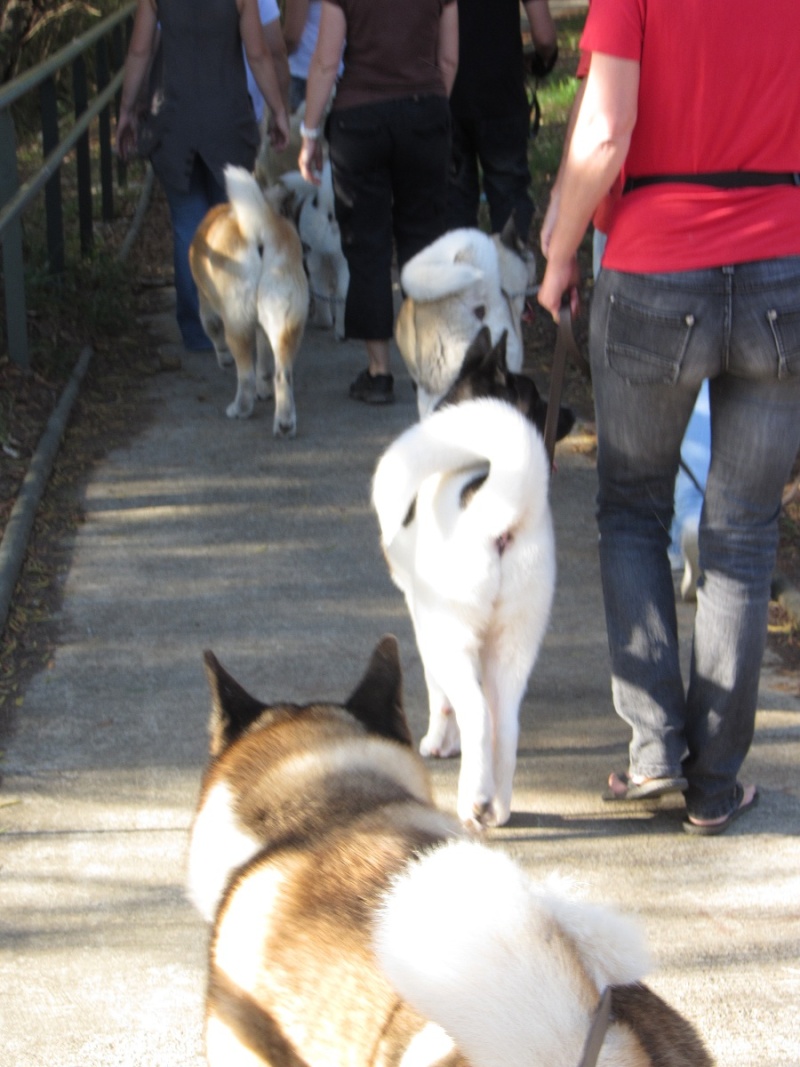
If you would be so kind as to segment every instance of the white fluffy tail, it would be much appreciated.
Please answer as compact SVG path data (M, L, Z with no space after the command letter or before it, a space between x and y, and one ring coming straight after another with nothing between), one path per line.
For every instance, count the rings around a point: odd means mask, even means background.
M378 516L383 544L387 548L399 532L423 481L431 476L488 465L488 478L469 507L482 510L485 516L488 536L499 534L515 525L520 517L520 509L546 508L549 466L542 438L536 428L508 402L491 398L482 398L443 408L408 429L390 445L379 461L373 481L372 500Z
M416 301L423 302L440 300L462 291L481 279L499 289L499 269L497 249L489 236L477 229L457 229L447 233L423 249L404 265L401 277L402 287L407 296Z
M507 854L468 841L442 845L413 863L389 890L377 922L374 941L379 963L398 992L421 1015L444 1028L474 1067L572 1067L578 1063L598 996L606 985L638 982L651 965L639 927L609 909L579 900L556 880L536 885Z
M254 175L242 167L227 165L224 170L224 175L227 193L238 225L245 239L251 244L263 244L268 231L269 219L267 212L271 210Z

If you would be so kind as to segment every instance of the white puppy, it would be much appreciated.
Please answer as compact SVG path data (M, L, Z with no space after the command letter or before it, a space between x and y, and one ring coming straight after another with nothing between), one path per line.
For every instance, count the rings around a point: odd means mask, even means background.
M382 544L393 579L406 596L429 692L430 726L419 748L423 755L447 756L462 751L457 810L462 822L471 827L505 824L509 816L518 732L519 706L548 623L555 582L555 547L548 495L549 465L541 435L527 418L502 399L477 399L440 409L402 434L381 457L374 476L372 499L380 524Z

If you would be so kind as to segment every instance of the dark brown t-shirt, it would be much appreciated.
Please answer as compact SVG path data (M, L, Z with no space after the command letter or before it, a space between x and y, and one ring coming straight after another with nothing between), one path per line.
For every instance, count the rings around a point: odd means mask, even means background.
M158 0L158 15L161 27L161 57L163 61L163 102L154 123L157 140L151 159L156 174L168 186L182 191L187 190L195 154L199 154L221 184L226 163L252 168L258 146L258 130L247 86L236 0Z
M344 70L338 85L333 106L335 110L414 95L446 95L443 78L437 66L437 56L440 21L443 7L455 0L329 0L343 11L346 22L346 42L343 60Z

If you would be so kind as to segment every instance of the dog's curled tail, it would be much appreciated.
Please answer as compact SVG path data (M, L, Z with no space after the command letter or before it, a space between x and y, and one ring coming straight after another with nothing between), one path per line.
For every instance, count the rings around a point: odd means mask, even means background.
M378 516L383 544L388 547L401 529L424 480L433 475L454 472L472 467L488 466L488 477L470 508L490 537L513 527L519 520L521 506L529 513L535 508L546 509L549 465L541 436L533 425L507 402L491 398L479 398L439 409L423 421L410 427L391 444L379 461L373 480L372 501ZM478 519L478 508L484 517Z
M253 244L264 244L269 218L268 212L274 209L268 204L254 175L244 168L228 164L224 169L224 175L227 194L238 225L246 242Z
M580 900L572 887L553 879L538 885L506 854L469 841L443 844L412 863L388 891L376 922L374 945L379 964L396 990L417 1012L443 1028L475 1067L506 1067L510 1064L573 1066L578 1063L596 1002L605 986L637 982L649 968L649 956L637 925L609 909Z

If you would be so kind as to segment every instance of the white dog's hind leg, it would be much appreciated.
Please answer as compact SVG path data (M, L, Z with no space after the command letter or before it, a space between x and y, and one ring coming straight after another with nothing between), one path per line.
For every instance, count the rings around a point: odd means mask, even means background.
M461 749L459 728L455 715L446 694L426 670L426 678L429 700L429 723L427 732L420 742L419 751L423 757L447 758L458 755Z
M223 369L230 366L235 362L226 342L223 320L200 298L200 317L204 330L211 340L214 346L218 364Z
M233 401L225 411L229 418L247 418L251 415L254 406L256 391L256 378L253 363L253 347L255 339L252 335L246 338L232 335L228 338L228 344L236 363L237 377L237 391Z
M479 681L479 666L476 660L462 649L455 648L440 635L436 645L435 660L431 670L447 694L454 709L460 734L462 759L458 784L457 814L466 827L475 829L498 824L493 808L495 793L493 766L493 733L490 712Z
M258 398L264 400L270 399L273 394L271 368L271 353L268 340L260 325L256 331L256 376L255 385Z

